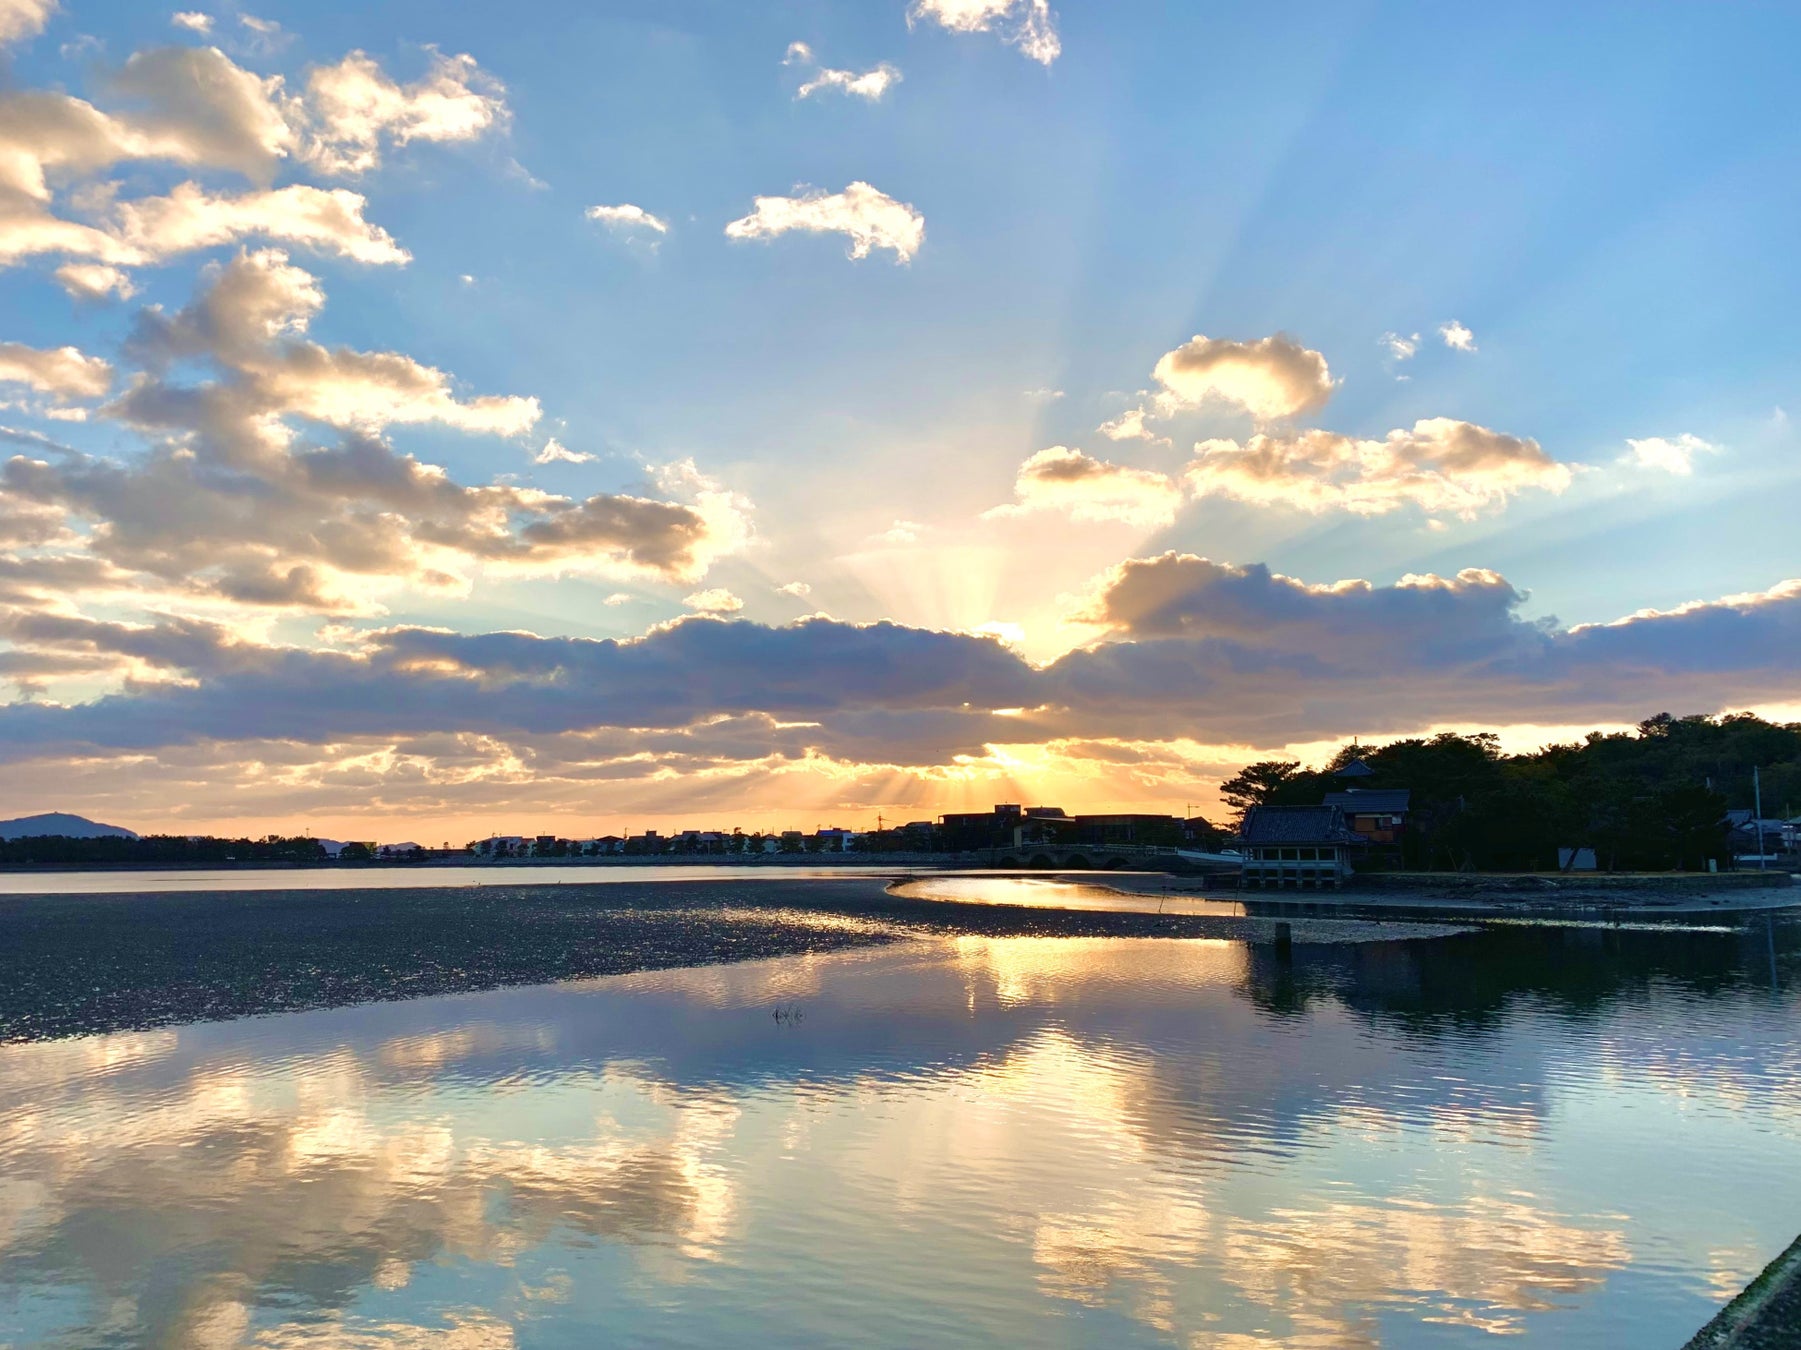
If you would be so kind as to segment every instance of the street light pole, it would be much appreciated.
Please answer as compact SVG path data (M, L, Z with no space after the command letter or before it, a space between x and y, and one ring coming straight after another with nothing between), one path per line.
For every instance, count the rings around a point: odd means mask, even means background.
M1760 870L1768 870L1763 840L1760 777L1758 767L1754 765L1753 771L1754 779L1754 822Z

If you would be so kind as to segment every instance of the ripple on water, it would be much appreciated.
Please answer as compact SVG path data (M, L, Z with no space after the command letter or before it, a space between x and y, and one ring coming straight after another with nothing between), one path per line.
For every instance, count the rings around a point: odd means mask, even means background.
M1261 1344L1473 1345L1510 1333L1565 1347L1677 1343L1793 1235L1792 1175L1801 1143L1801 1053L1785 948L1773 991L1732 936L1509 933L1300 951L1286 964L1232 942L964 938L0 1049L0 1326L19 1344L515 1346L575 1341L597 1324L621 1341L682 1345L1031 1343L1240 1347Z

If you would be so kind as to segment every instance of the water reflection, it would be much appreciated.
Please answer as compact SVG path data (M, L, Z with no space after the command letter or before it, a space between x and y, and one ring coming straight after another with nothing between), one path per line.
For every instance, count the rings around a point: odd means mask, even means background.
M1171 889L1175 879L1147 873L1100 874L1083 881L997 873L969 875L947 874L908 880L892 888L903 897L963 903L1021 905L1026 907L1140 913L1193 914L1241 917L1246 911L1239 901L1208 898L1188 893L1191 883L1178 883L1185 889Z
M904 869L883 863L641 864L594 863L561 865L525 864L287 868L164 869L56 872L40 871L0 872L0 895L62 895L190 892L399 890L473 886L582 885L688 881L798 880L893 876Z
M597 1326L621 1344L996 1343L1200 1346L1473 1344L1512 1331L1568 1346L1677 1342L1793 1234L1793 1196L1771 1181L1791 1174L1801 1140L1801 1057L1792 1000L1759 986L1735 939L1633 936L1614 949L1515 934L1297 951L1290 963L1237 943L974 938L0 1049L0 1345L518 1347L587 1344ZM776 1004L804 1006L804 1021L772 1019Z

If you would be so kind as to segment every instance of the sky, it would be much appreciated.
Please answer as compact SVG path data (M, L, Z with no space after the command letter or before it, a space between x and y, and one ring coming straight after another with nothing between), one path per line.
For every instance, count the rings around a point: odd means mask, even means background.
M769 3L276 4L175 9L88 0L0 1L0 815L67 809L137 829L462 841L492 832L585 835L646 829L863 827L1017 800L1083 810L1218 811L1217 784L1252 758L1318 758L1344 740L1482 727L1519 749L1668 711L1801 716L1801 344L1800 125L1780 116L1801 18L1779 6L1104 3L1094 0L875 0Z

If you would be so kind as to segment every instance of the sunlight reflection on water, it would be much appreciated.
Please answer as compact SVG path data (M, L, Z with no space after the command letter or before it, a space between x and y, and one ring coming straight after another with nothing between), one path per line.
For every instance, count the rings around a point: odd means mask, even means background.
M945 874L906 880L892 888L903 897L965 903L1024 905L1028 907L1142 913L1198 914L1240 917L1246 912L1238 901L1207 898L1170 887L1171 879L1154 874L1136 873L1119 875L1103 874L1090 881L1005 874Z
M1736 937L1513 932L1316 950L1280 963L1269 949L1224 942L958 938L893 947L0 1048L0 1345L524 1347L619 1344L912 1344L1458 1346L1517 1331L1554 1345L1677 1344L1794 1234L1793 1173L1801 1138L1801 1053L1793 998L1764 987Z

